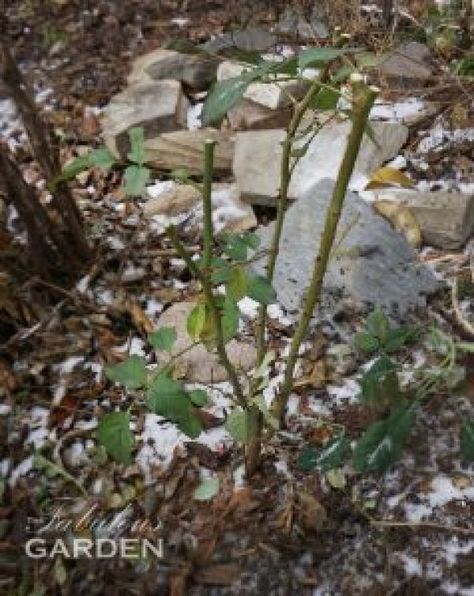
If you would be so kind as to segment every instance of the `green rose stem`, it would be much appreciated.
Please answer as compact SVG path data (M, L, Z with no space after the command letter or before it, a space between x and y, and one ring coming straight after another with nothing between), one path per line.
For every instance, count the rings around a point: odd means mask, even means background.
M267 278L271 283L273 279L279 248L284 219L288 203L288 195L292 172L291 159L294 142L303 117L307 111L317 93L328 79L330 63L323 70L319 77L313 81L306 94L300 102L296 104L292 118L288 126L287 133L284 143L280 165L280 186L275 227L268 255L267 270ZM259 467L261 451L261 437L264 423L263 414L254 406L248 414L255 417L255 431L246 451L246 474L250 477ZM266 352L266 341L265 336L267 312L267 306L262 304L259 308L256 330L257 363L261 364Z
M211 198L212 192L213 167L214 159L214 151L216 143L214 140L207 139L204 145L204 161L203 184L203 265L206 275L209 271L211 266L213 249L213 233L212 210L212 202Z
M179 256L183 259L191 272L200 282L205 296L206 302L209 307L216 335L216 347L219 359L226 371L233 389L236 400L242 407L246 409L246 400L235 368L230 361L226 351L220 311L215 298L210 277L211 271L213 243L212 206L211 196L213 171L213 164L215 141L206 139L204 146L203 200L203 269L199 268L188 253L180 241L175 226L168 227L166 232Z
M273 413L282 423L293 384L293 377L298 355L299 349L306 334L316 305L319 301L323 282L332 249L348 186L366 129L369 114L378 92L375 87L369 87L364 84L360 75L353 75L351 79L352 89L352 126L348 139L347 145L326 215L324 230L321 238L319 252L314 262L313 271L304 302L303 310L292 340L286 366L284 378L280 391L273 405Z

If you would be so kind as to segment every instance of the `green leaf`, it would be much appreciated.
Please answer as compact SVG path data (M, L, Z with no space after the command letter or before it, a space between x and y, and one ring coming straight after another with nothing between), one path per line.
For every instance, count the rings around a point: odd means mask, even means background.
M135 197L142 196L146 185L150 177L150 170L146 167L133 165L126 168L124 173L125 187L125 192L130 196Z
M200 501L206 501L211 499L218 493L220 485L219 477L214 477L212 478L207 478L201 481L199 485L195 490L193 494L194 499Z
M243 266L234 266L231 270L230 278L226 284L226 290L229 295L233 300L237 302L245 296L247 292L247 275L245 270Z
M363 375L360 382L361 388L361 396L364 401L375 404L379 401L382 405L395 399L400 395L400 391L398 379L396 372L398 367L391 359L386 356L380 356Z
M158 330L152 333L148 337L148 342L157 350L161 350L171 352L175 343L177 339L177 335L176 330L172 327L163 327Z
M270 283L265 277L258 275L249 275L247 279L248 287L247 292L247 296L259 303L265 305L276 303L276 293Z
M114 155L106 148L100 148L90 152L89 157L92 165L101 168L105 172L111 169L111 168L117 161Z
M341 93L336 89L323 88L317 93L312 102L311 105L314 109L323 110L335 110Z
M109 380L119 383L130 389L137 389L145 386L147 375L145 359L137 355L133 355L124 362L106 367L105 372L106 375Z
M206 306L204 303L200 303L193 308L188 316L186 324L188 334L193 341L198 341L200 338L205 326L206 320Z
M48 188L50 191L54 191L59 183L69 180L73 178L80 173L94 166L99 167L105 171L107 171L117 162L115 157L107 148L99 148L91 151L85 155L78 157L68 164L58 176L49 181Z
M230 296L226 296L222 306L222 313L221 322L224 339L226 343L232 339L238 331L240 316L240 311L237 304Z
M225 428L236 442L247 443L254 437L257 429L257 418L254 412L249 411L245 411L241 408L235 408L228 417L225 424Z
M246 240L240 235L226 234L223 238L225 242L223 249L224 254L226 254L232 261L236 261L238 262L246 260L249 246Z
M191 438L197 438L201 432L202 428L201 422L194 412L193 405L189 397L182 384L172 378L166 373L162 371L153 381L147 392L148 397L147 402L147 406L151 411L168 419L176 424L181 431Z
M420 335L420 329L407 327L401 327L389 330L386 336L383 346L384 352L391 353L398 351L406 345L412 343L418 339Z
M369 334L380 340L381 343L383 344L390 328L389 322L386 316L380 309L376 309L367 317L366 324L367 330Z
M200 407L206 406L209 402L209 398L208 393L204 390L200 389L196 389L189 392L188 394L191 401L195 406Z
M366 333L358 333L355 337L355 345L357 349L363 352L371 353L376 352L379 348L379 342L377 338L370 334Z
M235 104L244 94L250 83L259 76L259 71L252 75L252 72L245 72L240 76L216 82L211 89L205 101L202 113L201 120L204 127L213 124L218 124Z
M280 426L279 420L272 414L267 405L265 399L262 395L257 395L252 400L255 405L258 409L263 415L265 423L274 430L279 430Z
M241 236L243 240L247 245L247 246L253 250L255 250L259 247L261 242L260 237L256 234L252 232L246 231L248 232L244 232Z
M298 54L298 66L301 68L305 68L309 66L324 64L332 61L348 53L357 51L358 49L325 47L318 48L311 48L303 50Z
M109 455L116 461L125 465L130 465L132 458L132 451L134 443L134 438L130 428L130 414L127 412L113 412L104 415L100 420L97 430L97 436L99 441L104 447Z
M232 268L227 260L215 257L211 261L212 272L211 275L211 281L215 284L227 283L231 276L232 272Z
M340 467L343 463L350 449L349 441L343 434L330 440L323 449L317 449L313 447L307 447L303 450L298 459L298 466L305 471L310 471L316 468L326 471L332 469Z
M407 405L405 404L396 406L388 418L374 423L369 426L357 443L354 453L354 465L357 471L364 473L371 471L383 472L399 458L415 422L415 411L416 401Z
M133 127L128 132L130 140L131 150L128 155L128 159L133 162L141 166L145 161L145 144L144 131L143 127Z
M464 457L470 461L474 461L474 420L465 420L462 422L461 433L461 450Z

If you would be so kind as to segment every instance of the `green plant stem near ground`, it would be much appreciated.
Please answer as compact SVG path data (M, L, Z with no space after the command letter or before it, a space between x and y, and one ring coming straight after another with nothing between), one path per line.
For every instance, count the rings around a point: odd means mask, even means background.
M319 252L315 258L313 270L309 286L306 295L301 316L291 343L289 355L287 361L283 383L273 408L274 414L278 419L282 420L293 385L293 378L299 350L307 331L316 306L320 299L321 291L344 202L348 186L366 129L370 111L377 95L377 89L365 85L356 75L352 82L352 127L349 136L346 149L337 178L332 197L327 210L324 230L321 238Z

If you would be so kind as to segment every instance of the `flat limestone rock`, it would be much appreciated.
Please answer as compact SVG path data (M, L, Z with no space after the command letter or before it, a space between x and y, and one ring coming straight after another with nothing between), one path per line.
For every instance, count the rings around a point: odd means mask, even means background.
M438 289L438 283L429 269L416 261L416 256L404 237L392 229L390 224L354 193L348 192L338 230L339 245L331 262L324 283L322 309L326 312L333 312L342 298L349 298L363 306L376 305L395 315L404 316L413 308L426 306L426 297ZM274 286L281 304L289 311L298 312L311 275L314 257L318 250L323 229L326 210L333 190L334 181L325 178L303 195L289 208L284 224L280 249L275 272ZM261 249L268 248L274 227L273 223L258 232L262 240ZM262 273L265 264L259 264L256 269Z
M145 139L155 137L161 133L179 130L186 125L187 117L188 101L183 93L181 85L178 81L170 80L164 80L155 82L141 84L128 87L122 92L114 96L105 109L102 121L103 134L106 145L113 153L125 158L129 150L128 130L133 127L138 126L144 127Z
M263 83L259 82L251 83L247 88L243 97L256 103L274 110L287 107L292 105L292 98L301 99L308 89L309 82L297 80L283 80L273 83ZM239 76L248 68L241 64L229 61L224 61L219 66L217 72L217 80L222 81Z
M137 58L133 63L131 72L127 80L129 85L166 79L176 79L186 86L198 91L207 90L216 77L218 62L215 58L198 55L185 54L172 50L160 48Z
M275 206L280 186L280 164L282 152L282 144L286 136L286 131L281 129L273 130L237 132L233 169L234 175L241 189L243 199L255 204ZM346 146L351 126L349 121L329 123L312 140L306 152L295 168L289 190L289 199L296 199L324 178L336 179ZM364 138L351 181L353 183L362 176L370 177L371 173L381 165L398 154L408 137L408 128L401 124L389 122L372 122L372 127L378 146L366 135Z
M158 169L171 170L179 168L186 168L191 174L202 175L203 165L204 143L208 138L217 141L214 158L214 172L218 175L228 175L231 171L234 152L234 137L233 133L206 128L194 130L185 130L167 133L146 140L145 145L147 160L149 164Z
M204 345L198 345L181 355L177 360L177 365L188 381L203 383L221 382L228 380L226 371L223 366L219 364L216 354L208 352ZM158 320L157 329L167 326L174 327L177 333L177 339L173 347L172 355L176 355L191 346L192 342L186 330L186 321L189 314L194 307L194 303L188 302L175 303L163 313ZM254 367L256 363L256 350L253 345L232 339L227 345L227 351L230 361L238 368L247 371ZM156 354L160 361L166 362L167 355L161 351Z
M393 191L388 189L375 192L378 200L387 200L406 205L415 218L420 229L425 244L444 249L456 249L462 247L474 233L474 195L452 192Z

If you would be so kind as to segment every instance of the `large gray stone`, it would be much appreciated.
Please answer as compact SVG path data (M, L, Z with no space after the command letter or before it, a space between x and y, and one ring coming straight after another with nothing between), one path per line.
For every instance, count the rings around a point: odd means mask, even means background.
M177 338L172 351L173 356L186 350L176 361L179 370L188 381L204 383L220 382L228 380L226 370L219 362L216 354L208 352L202 344L197 345L191 349L192 341L187 333L186 326L187 317L195 305L190 302L175 303L159 317L157 328L172 326L176 330ZM232 339L226 346L229 359L235 366L244 371L248 371L256 365L256 350L252 344L242 342ZM166 361L170 356L159 351L157 354L160 361Z
M168 80L139 84L127 88L122 92L114 96L105 109L102 119L103 134L106 145L114 153L124 158L128 152L129 146L128 130L134 126L143 126L146 139L155 137L161 133L179 130L186 125L187 117L188 100L183 93L181 85L178 81Z
M339 244L332 258L325 280L322 304L323 310L333 310L342 297L349 297L363 305L376 305L394 314L404 315L413 308L426 306L426 296L437 289L438 284L430 270L416 261L415 254L404 238L392 229L390 224L354 193L348 192L338 231ZM280 303L290 311L298 311L310 279L315 255L318 250L328 204L332 193L334 182L326 178L314 186L289 208L284 224L280 249L275 273L274 284ZM274 227L273 223L259 231L262 241L262 248L268 248ZM258 264L257 270L263 271L263 264Z
M326 39L329 35L327 20L322 9L316 3L308 19L303 13L301 9L289 7L285 11L276 26L276 31L281 34L303 41L313 41L316 39Z
M390 53L385 60L376 67L377 72L391 83L395 84L399 83L402 86L410 86L424 84L432 77L433 71L430 63L431 55L429 48L423 44L413 41L402 44Z
M132 70L128 78L128 85L165 79L174 79L195 90L206 90L216 78L218 59L209 56L185 54L170 50L160 48L137 58L132 65Z
M259 28L251 28L229 32L208 41L202 47L210 52L222 55L231 55L233 51L238 50L246 52L264 52L274 47L276 43L276 37L267 31Z
M280 164L282 152L282 145L287 132L281 130L248 131L237 133L233 167L234 175L242 191L242 197L252 203L270 206L274 205L280 189ZM290 198L295 199L304 193L316 183L325 178L336 179L345 150L351 125L348 121L338 122L334 121L324 126L311 142L305 154L294 169L289 191ZM369 178L372 172L385 162L397 155L408 138L408 128L402 124L391 122L372 122L372 127L377 145L366 134L362 144L351 181L354 186L361 177ZM306 138L300 142L305 143Z
M397 191L388 189L376 191L377 201L390 201L402 205L406 205L415 218L420 229L425 244L445 249L454 249L462 247L474 233L474 195L446 192Z

